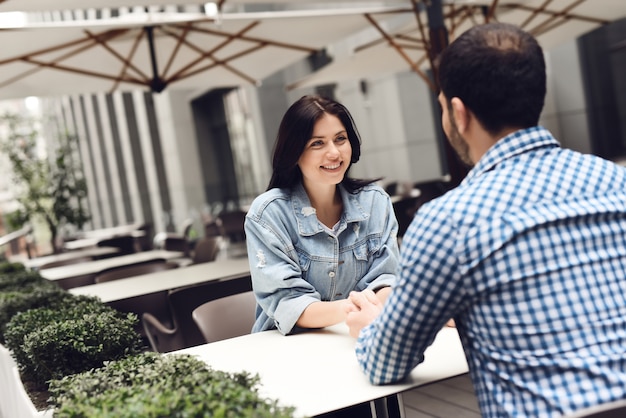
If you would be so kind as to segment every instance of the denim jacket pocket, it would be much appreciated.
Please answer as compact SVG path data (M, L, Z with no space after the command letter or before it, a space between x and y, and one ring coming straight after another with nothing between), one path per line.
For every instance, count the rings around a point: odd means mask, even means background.
M381 245L381 239L377 236L371 236L359 243L353 248L353 252L355 260L355 280L359 280L370 270L373 261L372 255L380 249Z
M298 260L303 276L306 276L311 264L311 256L302 251L297 250Z

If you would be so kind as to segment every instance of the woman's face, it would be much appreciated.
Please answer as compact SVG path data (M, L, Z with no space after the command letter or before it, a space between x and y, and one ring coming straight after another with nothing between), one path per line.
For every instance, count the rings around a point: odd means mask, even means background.
M351 161L352 149L344 126L336 116L325 113L315 124L311 138L306 144L303 152L298 161L302 173L305 186L326 185L336 185L342 181Z

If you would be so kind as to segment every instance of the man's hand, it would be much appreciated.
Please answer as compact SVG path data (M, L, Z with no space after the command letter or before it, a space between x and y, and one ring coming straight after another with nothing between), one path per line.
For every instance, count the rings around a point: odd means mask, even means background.
M347 315L346 322L350 330L350 335L357 338L361 329L370 323L379 315L383 308L383 304L372 290L367 289L361 292L351 292L348 298L352 304L354 308L348 311Z

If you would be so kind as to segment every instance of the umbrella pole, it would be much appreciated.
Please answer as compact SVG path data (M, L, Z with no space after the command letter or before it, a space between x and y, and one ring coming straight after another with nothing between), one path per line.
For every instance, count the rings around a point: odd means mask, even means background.
M145 26L144 29L147 38L149 49L153 77L150 83L151 91L159 93L165 89L167 83L162 80L159 74L155 48L154 41L154 26Z
M430 60L432 64L438 56L448 45L448 33L444 22L442 0L432 0L426 3L426 8L428 20L430 44L429 49ZM463 164L450 144L440 124L439 126L443 140L444 161L450 177L450 182L453 187L457 186L463 179L466 175L468 171L467 167ZM436 91L440 90L439 87L436 65L431 64Z

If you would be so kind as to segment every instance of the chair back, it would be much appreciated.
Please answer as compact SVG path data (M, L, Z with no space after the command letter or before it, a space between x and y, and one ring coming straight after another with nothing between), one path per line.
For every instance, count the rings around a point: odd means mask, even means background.
M221 235L231 242L241 242L245 241L245 236L244 225L246 212L242 210L234 210L230 211L225 211L220 213L217 218L217 222L219 226Z
M134 236L128 235L123 235L111 238L105 239L100 240L97 244L98 247L115 247L120 249L119 255L133 254L133 253L137 252L137 248Z
M206 343L204 337L193 319L192 314L193 310L199 306L209 301L220 298L252 290L251 277L248 275L240 278L208 282L176 289L170 290L168 296L173 320L175 327L181 334L185 348Z
M186 347L182 337L182 333L175 327L169 327L165 325L155 316L148 312L144 312L141 317L144 333L148 340L152 350L159 353L164 353L182 349Z
M193 319L200 330L207 343L218 341L243 335L250 333L255 320L256 300L253 291L248 291L241 293L232 295L213 300L205 303L193 310L192 315Z
M95 283L99 283L131 277L175 268L178 268L178 264L161 259L156 259L149 261L125 266L117 267L105 270L96 275L95 279Z
M193 254L193 264L195 264L213 261L215 260L219 251L219 243L220 237L213 236L201 239L197 241L194 247Z

